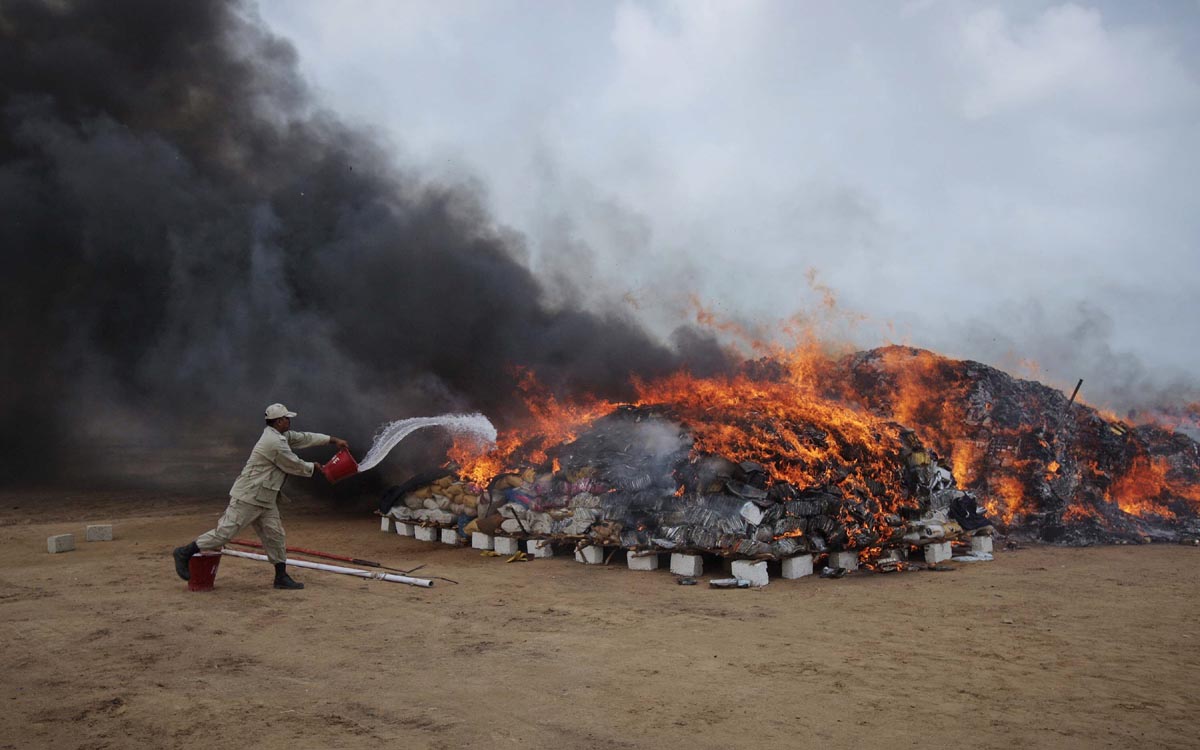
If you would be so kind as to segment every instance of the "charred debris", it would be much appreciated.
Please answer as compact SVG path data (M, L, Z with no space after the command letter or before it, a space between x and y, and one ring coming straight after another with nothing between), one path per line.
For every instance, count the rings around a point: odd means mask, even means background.
M1015 538L1073 545L1103 543L1192 542L1200 537L1200 444L1183 433L1155 424L1134 425L1081 403L1061 391L1035 381L1020 379L978 362L954 360L911 347L888 347L859 353L842 361L850 384L846 395L864 408L900 420L920 434L953 469L956 484L978 496L999 530Z

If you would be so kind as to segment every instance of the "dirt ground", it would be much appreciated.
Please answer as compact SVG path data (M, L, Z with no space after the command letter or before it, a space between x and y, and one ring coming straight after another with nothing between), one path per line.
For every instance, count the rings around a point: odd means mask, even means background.
M7 493L0 495L0 748L253 746L259 748L453 748L700 747L887 747L1200 747L1197 678L1200 661L1200 550L1186 547L1030 548L998 553L996 560L943 573L855 574L841 580L775 580L762 591L677 586L669 573L581 565L565 557L519 564L381 533L375 517L306 504L283 509L290 544L349 554L456 580L425 589L309 571L297 572L305 591L274 591L267 564L225 557L212 593L190 593L172 572L169 550L212 526L226 499L136 493ZM84 525L114 522L114 542L86 543ZM74 532L77 551L50 556L46 536Z

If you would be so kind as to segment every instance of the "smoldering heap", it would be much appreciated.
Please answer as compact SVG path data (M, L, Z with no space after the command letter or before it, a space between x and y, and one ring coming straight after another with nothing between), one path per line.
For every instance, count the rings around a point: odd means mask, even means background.
M447 468L440 477L421 477L385 495L382 510L401 520L448 525L461 529L643 550L699 551L747 559L778 559L809 552L857 551L866 564L889 568L919 546L999 531L1015 536L1072 544L1121 541L1178 541L1200 536L1200 451L1193 440L1160 427L1126 425L1039 383L1016 379L980 363L951 360L922 350L891 346L821 363L822 395L795 389L793 365L770 360L747 363L741 376L714 386L711 378L641 385L647 403L617 406L583 426L569 439L545 447L536 434L513 446L507 457L516 470L498 473L485 485L474 485Z
M975 496L955 487L951 473L934 459L915 433L895 423L823 404L777 402L789 384L757 381L757 392L747 396L742 381L714 383L709 391L694 381L683 390L668 377L658 387L692 398L656 399L652 403L619 406L590 421L571 439L548 446L535 434L513 449L509 459L524 466L492 476L485 486L465 489L461 475L424 476L392 489L384 496L381 510L402 521L455 526L463 530L536 537L637 550L708 552L745 559L780 559L808 552L861 551L867 564L899 565L889 552L991 532ZM740 409L717 408L710 399L736 398Z
M853 460L858 450L851 445L829 463L825 483L805 487L774 478L763 464L697 451L693 437L669 406L622 406L593 423L574 440L548 450L549 463L495 476L485 490L473 489L448 473L422 486L399 486L384 496L383 510L398 520L457 526L469 531L537 537L638 550L705 552L747 559L780 559L802 553L847 550L868 550L870 563L886 550L992 532L973 495L955 488L949 472L934 461L912 432L898 429L874 435L890 459L880 463ZM813 424L802 428L818 444L830 436Z
M1182 432L1154 423L1134 425L1079 402L1071 402L1065 392L1025 378L1020 380L979 362L954 360L925 350L895 346L858 353L839 361L843 396L866 409L913 426L944 460L963 487L977 494L999 527L1016 537L1068 544L1191 540L1200 536L1200 444Z
M668 406L622 407L596 422L577 439L550 452L561 468L559 482L538 476L532 484L507 482L511 489L489 488L489 500L504 503L499 511L519 515L521 506L552 511L557 507L573 510L570 516L550 525L550 534L586 534L591 541L637 550L656 549L708 552L751 559L779 559L806 552L864 550L874 558L887 549L990 533L991 524L981 513L975 497L954 487L950 473L936 463L911 431L892 429L871 435L884 454L881 461L869 459L865 447L846 442L826 459L819 484L799 485L773 476L765 464L697 450L693 436ZM808 423L800 430L817 445L829 446L846 437Z

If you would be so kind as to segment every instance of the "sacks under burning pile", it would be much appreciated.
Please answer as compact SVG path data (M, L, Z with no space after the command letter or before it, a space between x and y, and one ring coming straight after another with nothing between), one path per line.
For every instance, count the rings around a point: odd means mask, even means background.
M595 422L575 440L549 449L546 466L496 476L483 492L449 474L391 489L381 509L400 520L458 526L466 531L567 539L628 548L708 552L754 559L782 558L801 553L854 549L872 551L931 542L991 529L971 494L956 489L950 472L926 451L914 433L892 425L868 437L874 446L857 446L844 435L833 436L813 425L790 425L792 434L803 434L816 443L846 443L803 472L822 481L802 486L780 479L763 465L695 451L691 433L666 408L622 407Z

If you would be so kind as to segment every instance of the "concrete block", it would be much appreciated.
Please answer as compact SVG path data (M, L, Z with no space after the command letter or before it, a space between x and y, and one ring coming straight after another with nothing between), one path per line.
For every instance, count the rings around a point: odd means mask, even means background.
M828 567L833 568L843 568L849 571L858 570L858 553L855 551L842 551L830 553L829 558Z
M463 540L459 535L457 529L449 528L451 529L440 529L440 538L442 543L452 546L458 546L462 544Z
M550 558L554 556L554 552L551 544L549 540L539 539L530 539L526 541L526 551L529 556L535 558Z
M498 555L508 556L515 554L519 551L519 540L511 537L506 537L499 536L494 537L493 548Z
M949 560L952 558L952 547L950 542L943 542L941 543L931 544L925 545L924 552L925 562L929 564L934 564Z
M701 555L696 555L677 553L672 553L670 559L670 573L688 577L697 577L701 575L703 571L703 559Z
M796 579L814 574L813 573L813 556L808 554L787 558L782 561L782 577L785 579Z
M435 542L439 540L440 536L440 528L429 526L417 526L415 530L415 538L420 541Z
M401 536L414 537L415 533L416 525L411 523L397 521L395 524L396 533Z
M604 560L604 548L597 546L591 545L575 552L575 557L576 561L587 564L602 564Z
M471 540L472 544L472 548L482 550L494 550L494 537L488 534L473 531Z
M972 554L979 553L993 553L993 538L990 536L975 536L970 539L970 550Z
M737 560L732 562L731 571L733 576L740 579L749 580L752 586L758 587L767 585L769 582L769 577L767 569L767 563L764 561L755 562L746 560Z
M395 519L390 516L381 516L381 522L380 527L383 532L390 532L394 531L394 527Z
M660 561L658 554L650 554L639 556L634 552L630 551L627 555L627 565L630 570L652 571L658 569Z
M113 541L113 527L109 524L103 525L88 525L86 528L86 541L90 542L109 541Z
M48 553L59 553L75 550L75 542L73 534L61 534L48 537L47 542Z

